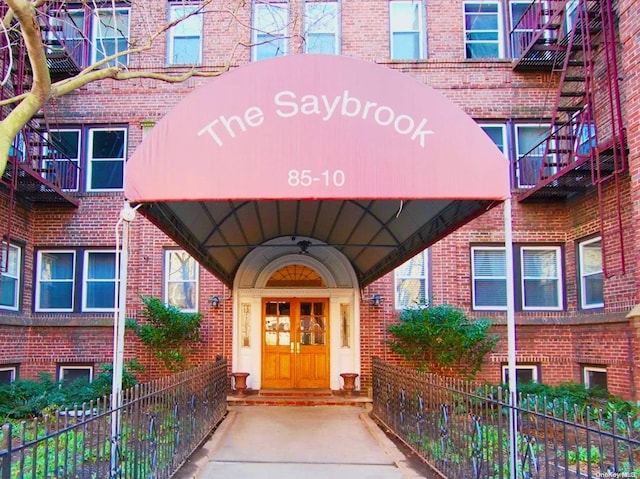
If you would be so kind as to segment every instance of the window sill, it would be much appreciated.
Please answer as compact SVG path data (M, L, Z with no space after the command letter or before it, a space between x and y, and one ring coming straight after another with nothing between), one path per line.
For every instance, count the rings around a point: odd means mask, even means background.
M26 316L10 315L2 315L0 312L0 325L35 327L113 327L113 314L101 316L95 315L85 315L66 313L60 313L56 314L48 313L37 313L30 317Z

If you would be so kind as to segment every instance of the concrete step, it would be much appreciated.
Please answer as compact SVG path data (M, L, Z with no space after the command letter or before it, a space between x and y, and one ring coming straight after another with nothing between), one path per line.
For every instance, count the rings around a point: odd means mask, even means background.
M247 391L243 394L232 394L227 397L227 402L229 406L262 406L266 405L281 406L354 406L367 407L372 404L372 399L355 391L352 395L347 395L342 391L318 390L297 390L271 390Z

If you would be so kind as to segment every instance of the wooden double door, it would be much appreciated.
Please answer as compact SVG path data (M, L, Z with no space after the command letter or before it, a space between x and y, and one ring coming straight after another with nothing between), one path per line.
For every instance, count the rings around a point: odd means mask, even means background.
M263 340L262 369L262 389L311 388L329 388L329 332L328 299L319 299L284 298L286 299L262 299L262 336Z

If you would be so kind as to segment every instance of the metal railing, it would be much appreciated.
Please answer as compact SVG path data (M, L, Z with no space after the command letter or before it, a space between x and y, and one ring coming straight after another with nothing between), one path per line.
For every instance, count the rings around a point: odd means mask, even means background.
M550 28L555 21L562 21L564 17L564 9L570 0L531 0L530 4L526 10L518 20L510 33L512 53L513 58L517 59L529 52L532 46L541 41L550 44L562 34ZM560 29L564 30L564 25L559 25Z
M10 151L9 160L15 163L55 187L63 191L78 191L81 171L79 158L71 159L55 145L55 134L47 132L43 134L29 122L14 139Z
M574 479L608 477L640 477L640 423L637 418L624 416L595 407L580 408L531 396L519 396L517 406L509 405L508 393L497 387L480 386L472 382L437 376L387 364L374 357L373 372L373 415L444 477L455 479L468 478L510 478L509 455L510 448L509 419L514 412L518 417L516 477L526 479Z
M53 412L42 417L16 424L4 424L0 433L0 479L42 478L91 479L153 479L170 478L210 434L226 413L227 380L227 364L224 359L213 363L131 388L123 392L123 406L116 411L109 408L110 398L106 397L70 410ZM120 428L116 435L112 434L111 421L118 413ZM112 464L111 449L116 447L116 462Z

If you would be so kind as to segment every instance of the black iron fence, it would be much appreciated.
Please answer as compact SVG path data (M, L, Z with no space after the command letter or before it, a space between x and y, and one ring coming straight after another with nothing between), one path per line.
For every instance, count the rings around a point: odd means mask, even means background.
M444 477L455 479L479 478L494 479L510 478L510 414L516 414L518 427L516 433L516 477L525 479L640 478L640 419L602 407L579 407L531 396L518 396L517 405L510 405L509 395L499 387L481 386L472 382L437 376L387 364L374 357L373 370L373 415Z
M44 478L89 479L159 479L171 477L213 430L226 413L227 377L227 365L225 359L210 364L137 386L123 392L121 408L110 409L110 398L106 397L70 410L52 411L40 417L17 424L4 424L0 433L0 479Z

